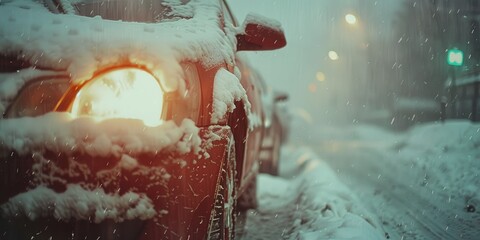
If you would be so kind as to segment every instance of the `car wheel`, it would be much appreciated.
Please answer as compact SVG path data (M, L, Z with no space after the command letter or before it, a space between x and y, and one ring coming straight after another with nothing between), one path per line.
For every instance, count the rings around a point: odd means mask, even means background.
M257 176L255 175L246 188L242 195L239 197L238 202L238 207L239 211L245 211L249 209L253 209L257 208L258 204L256 193L257 193Z
M276 133L275 133L271 150L270 156L271 156L269 160L267 161L262 162L262 165L261 172L267 173L274 176L278 176L279 166L280 151L281 145L281 138L280 134Z
M235 180L235 149L234 144L231 144L228 151L226 152L224 161L221 172L220 184L217 188L215 198L214 208L212 211L212 215L209 227L208 235L208 239L234 239L236 214L237 210Z
M281 140L281 135L277 133L275 136L274 141L274 143L272 155L272 163L270 175L278 176L279 172L279 162L280 158Z

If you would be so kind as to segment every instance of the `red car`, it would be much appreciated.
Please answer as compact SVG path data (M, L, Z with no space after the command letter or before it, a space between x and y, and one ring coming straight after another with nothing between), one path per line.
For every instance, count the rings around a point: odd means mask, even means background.
M260 158L260 173L267 173L275 176L279 175L280 147L287 142L290 128L290 116L283 102L288 99L288 95L284 93L274 91L268 88L264 88L267 89L263 95L263 100L265 108L264 135L261 148Z
M33 1L8 1L0 3L0 110L4 113L0 123L0 239L232 239L236 228L240 228L238 216L241 211L256 206L256 178L265 117L261 100L260 83L250 76L252 69L236 55L237 51L279 49L287 44L279 23L250 14L242 25L238 25L224 0L141 1L115 0Z

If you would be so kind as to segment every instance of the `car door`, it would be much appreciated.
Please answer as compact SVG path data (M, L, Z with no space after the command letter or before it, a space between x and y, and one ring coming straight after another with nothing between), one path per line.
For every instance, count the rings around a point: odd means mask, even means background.
M243 170L242 179L247 180L258 171L258 162L257 162L261 145L263 134L263 118L264 120L263 108L261 98L261 86L256 74L246 63L240 54L237 54L237 58L236 63L241 73L241 77L240 81L246 92L249 101L251 105L251 114L248 118L248 127L245 144L245 161L243 164Z

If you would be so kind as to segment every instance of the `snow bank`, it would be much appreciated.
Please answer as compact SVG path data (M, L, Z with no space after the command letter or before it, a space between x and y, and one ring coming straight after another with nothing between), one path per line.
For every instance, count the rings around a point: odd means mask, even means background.
M245 239L370 239L384 239L378 228L380 226L370 214L366 211L352 192L338 180L334 171L323 161L316 157L314 153L307 148L290 148L283 149L280 173L283 178L274 177L269 175L260 175L258 187L259 207L258 212L249 215L247 222L248 234ZM261 230L261 225L268 225L268 226Z
M48 217L52 216L59 220L79 219L80 220L93 220L96 224L108 219L119 222L136 219L146 220L155 217L157 213L150 199L146 195L129 192L123 195L115 194L107 194L101 189L96 189L92 191L88 191L77 185L69 185L64 193L57 193L48 188L41 186L11 198L7 202L0 206L0 213L5 217L27 217L32 220L35 220L42 217Z
M437 194L444 195L448 199L456 199L464 202L465 206L472 204L476 206L480 206L480 180L479 176L480 162L480 124L474 124L468 121L448 121L444 123L436 123L416 126L408 132L402 138L392 154L393 160L403 164L411 168L422 180L421 185L427 187Z
M141 120L121 119L104 120L99 122L92 118L86 117L74 118L68 113L49 113L42 116L33 118L7 119L0 120L0 147L6 149L13 150L22 155L45 150L46 149L54 152L70 154L77 152L95 157L104 157L111 156L120 157L124 154L134 156L144 153L156 153L166 150L175 151L179 153L187 153L193 151L199 153L201 140L198 134L199 130L191 120L185 118L179 127L172 120L155 127L147 127Z
M455 149L457 150L462 149L469 150L476 149L480 144L480 125L470 123L472 122L459 120L457 121L448 121L445 123L437 123L421 125L418 125L408 132L403 141L407 145L412 148L421 148L427 150L443 151L446 149Z
M359 201L350 189L340 182L335 173L326 162L320 159L311 151L307 149L297 149L292 152L283 152L288 159L298 160L297 164L303 165L300 176L290 188L290 192L295 192L304 194L300 199L299 205L305 205L305 212L298 214L294 224L298 229L298 239L384 239L377 228L381 225L374 221L373 215L366 211Z

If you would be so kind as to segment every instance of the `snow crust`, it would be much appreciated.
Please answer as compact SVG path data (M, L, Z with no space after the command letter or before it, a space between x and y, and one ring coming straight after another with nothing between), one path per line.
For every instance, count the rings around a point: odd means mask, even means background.
M43 186L39 186L27 192L19 194L11 198L7 202L0 206L0 213L6 217L27 217L31 220L35 220L42 217L48 217L52 216L57 219L62 220L76 219L85 220L93 220L96 224L108 219L120 222L126 220L139 219L144 220L152 218L157 215L151 200L143 194L139 194L132 192L128 192L122 195L116 194L107 194L101 189L96 189L92 191L86 190L77 185L69 185L66 191L61 193L57 193L50 189Z
M159 78L165 91L184 90L183 72L179 64L182 61L198 61L207 68L218 64L233 63L235 44L235 36L226 36L220 26L219 19L220 6L216 0L193 0L185 4L178 1L167 1L174 11L181 15L191 15L187 18L174 21L155 23L140 23L113 21L73 15L59 15L48 12L45 8L35 7L23 7L13 1L0 6L0 22L5 23L0 25L0 51L4 53L11 53L20 56L35 66L57 70L67 70L74 81L81 82L91 78L95 71L104 68L127 62L144 66ZM28 4L38 6L37 2Z
M172 121L167 121L156 127L147 127L141 120L123 119L113 119L100 121L87 117L74 118L68 113L49 113L45 115L33 118L5 119L0 120L0 147L7 149L14 150L21 155L46 150L50 150L54 152L70 154L77 152L95 157L104 157L111 156L120 157L124 154L135 156L142 153L156 153L166 150L175 151L179 153L187 153L192 151L196 153L200 151L201 139L198 134L199 130L192 120L186 119L178 126Z

